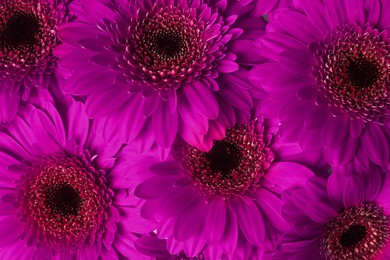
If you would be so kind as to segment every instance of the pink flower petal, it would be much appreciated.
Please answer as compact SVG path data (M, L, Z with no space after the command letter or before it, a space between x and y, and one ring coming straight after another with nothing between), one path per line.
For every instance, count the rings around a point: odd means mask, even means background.
M206 212L206 207L203 199L199 198L199 199L194 201L189 207L178 216L174 229L174 234L176 239L180 241L186 240L193 236L198 232L200 232L204 221L204 217Z
M227 205L223 199L215 199L209 206L204 225L204 231L205 237L208 243L212 245L217 245L222 238L223 233L225 229L226 215L226 209Z
M325 127L323 131L323 143L326 148L335 148L345 143L344 141L347 136L347 135L349 128L349 122L350 120L348 116L344 115L339 115L341 116L333 117L329 117L327 121L326 122Z
M188 100L194 109L206 117L210 119L214 119L218 116L219 112L219 107L216 99L212 91L199 81L194 81L192 85L188 85L184 86L184 91Z
M86 111L85 107L82 103L78 102L74 102L71 106L68 111L68 120L67 129L68 135L69 137L74 139L77 143L77 144L82 145L86 142L89 131L89 119L86 115Z
M154 134L156 138L157 143L163 148L167 148L171 147L176 137L178 128L178 112L171 113L167 102L161 102L159 107L153 116L153 122Z
M369 123L365 128L361 137L361 141L366 152L369 158L374 162L378 164L382 164L389 160L389 142L386 137L381 127L374 123Z
M237 217L238 222L241 230L246 238L249 242L256 246L261 246L264 241L265 237L265 226L264 219L256 205L251 200L247 203L237 198L232 209L236 211Z

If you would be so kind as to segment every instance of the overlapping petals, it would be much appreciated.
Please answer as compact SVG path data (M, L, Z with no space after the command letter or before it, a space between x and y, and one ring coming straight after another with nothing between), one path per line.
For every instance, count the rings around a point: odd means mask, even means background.
M201 251L206 259L218 259L223 256L232 259L235 255L246 256L251 254L251 248L260 255L269 253L273 248L279 236L287 227L280 214L281 201L279 196L282 191L294 185L302 185L313 173L303 165L289 161L299 158L300 148L295 144L280 143L276 136L277 128L268 121L259 118L246 125L238 125L228 131L225 139L215 142L213 148L207 153L185 144L176 144L170 157L164 162L158 162L151 156L142 158L144 162L141 166L133 165L132 170L134 176L143 176L144 180L136 188L135 195L146 200L141 212L143 217L158 221L157 236L162 239L167 238L167 249L173 256L183 251L188 257L196 257ZM136 156L131 149L125 149L126 158L132 158Z
M171 147L178 133L187 142L204 150L210 149L214 139L221 139L225 128L233 126L236 122L236 116L242 113L248 116L253 103L249 90L254 87L244 79L248 76L244 65L250 66L258 62L257 55L253 56L253 40L264 27L264 22L261 18L251 17L241 8L237 8L237 12L226 2L212 2L175 0L173 1L117 1L116 3L104 1L82 1L78 9L79 20L65 25L60 29L59 36L64 44L57 49L56 54L61 57L60 66L76 73L67 79L67 85L64 90L77 95L87 95L86 105L88 114L94 117L106 116L105 135L107 139L118 131L125 142L135 141L139 150L148 149L156 144L164 150ZM253 8L253 3L247 7Z
M352 259L356 258L377 259L385 259L389 257L389 204L388 187L389 175L380 168L373 166L366 168L352 164L339 168L335 168L329 179L318 177L312 178L303 189L290 190L283 195L283 214L286 220L293 224L293 228L282 237L281 250L274 255L273 259Z
M183 251L174 254L170 254L167 249L167 239L160 239L155 236L143 236L137 240L135 245L138 250L145 255L153 257L159 260L166 259L164 260L185 259L199 260L208 259L213 259L218 256L213 255L214 251L207 248L195 256L190 258ZM264 256L264 252L262 252L259 248L238 242L238 250L236 250L233 256L222 255L220 259L240 259L261 258Z
M387 133L389 124L388 68L390 60L389 55L388 22L386 17L387 3L378 1L299 1L291 8L281 8L267 26L267 33L258 39L258 50L269 60L251 71L251 77L254 82L259 82L270 96L267 102L275 102L271 112L279 116L281 123L281 136L291 141L299 141L302 148L307 151L321 152L326 160L333 165L340 165L350 162L361 149L372 162L383 164L389 157L389 137Z
M260 259L291 260L390 259L390 35L389 0L16 0L0 0L0 259L90 259L223 260Z
M144 258L134 249L134 242L137 238L137 233L147 233L153 230L153 224L141 219L137 205L139 201L130 194L131 182L123 183L124 175L114 171L119 167L123 167L123 163L117 162L121 144L107 143L92 130L92 123L86 115L83 103L68 100L55 108L51 103L46 103L40 108L27 106L1 134L1 161L0 192L1 202L0 207L2 217L0 223L0 258L5 259L15 258L22 259L67 259L71 258L92 259L111 259L125 257L132 259L140 259Z
M68 6L70 1L66 0L22 0L14 1L4 0L0 2L0 16L2 17L0 21L0 95L2 107L0 115L0 122L5 123L12 121L16 114L20 104L29 99L31 91L35 98L35 88L44 89L49 87L57 88L57 76L62 73L57 67L57 59L53 53L53 48L58 44L57 33L57 27L64 23L72 17Z

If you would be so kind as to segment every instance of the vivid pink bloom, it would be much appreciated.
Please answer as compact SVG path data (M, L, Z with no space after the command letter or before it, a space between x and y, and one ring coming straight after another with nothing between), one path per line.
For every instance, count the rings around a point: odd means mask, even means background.
M58 44L57 33L57 27L68 20L70 16L68 5L69 0L0 0L0 101L1 105L0 122L10 122L15 116L18 110L20 103L28 100L32 90L35 94L35 88L48 88L49 84L53 88L57 88L57 76L62 73L57 67L57 59L53 54L53 48Z
M93 131L92 122L86 115L84 104L70 100L56 107L47 102L40 108L28 106L4 129L0 133L0 171L0 259L115 259L119 258L140 259L148 259L135 250L134 245L138 233L147 234L155 228L149 221L142 220L137 206L140 202L129 193L134 184L130 181L125 181L125 173L121 170L127 166L120 158L119 152L122 144L106 143L99 134Z
M248 74L245 68L259 62L259 55L253 55L253 39L261 33L265 23L261 18L249 16L247 11L239 7L238 2L232 1L141 0L137 1L118 0L118 2L83 0L78 8L78 20L60 27L59 36L63 43L55 53L61 57L60 66L76 72L66 80L67 85L64 90L74 94L87 96L86 105L88 114L94 117L108 116L104 132L107 139L119 132L125 142L135 141L141 143L138 148L145 151L157 143L160 148L170 149L178 133L186 142L205 151L211 148L213 140L223 138L225 129L233 126L239 113L249 114L253 101L248 89L255 88L246 81ZM252 3L245 8L255 8Z
M271 258L276 260L293 259L300 259L304 260L315 259L337 260L342 259L368 259L377 260L390 258L390 220L389 173L378 167L372 166L368 168L357 165L349 165L348 167L334 168L331 176L327 179L319 177L311 178L304 187L291 189L282 195L283 201L282 213L285 219L294 226L283 237L280 244L280 250Z
M245 124L239 124L228 130L224 139L216 141L208 153L183 143L176 143L171 154L165 162L159 162L152 156L137 157L129 148L124 150L125 158L133 162L132 176L139 178L140 183L135 190L135 195L146 201L141 211L144 218L158 220L157 234L158 238L168 238L167 245L169 252L174 255L178 254L183 250L188 257L197 256L203 249L203 255L208 259L217 259L224 255L231 257L238 256L242 257L251 255L252 250L259 257L273 249L279 236L287 227L280 214L281 204L280 193L288 187L304 184L307 178L313 174L308 168L296 162L296 145L281 142L277 135L278 127L260 117Z
M269 60L251 71L251 79L264 87L269 97L264 103L268 104L267 110L262 113L280 117L282 138L289 141L298 141L303 149L308 152L322 153L324 158L333 165L341 165L349 162L359 153L363 153L374 163L384 165L390 157L389 113L390 109L389 93L390 89L390 50L389 29L390 21L387 14L390 7L390 2L377 0L341 0L332 0L328 1L314 0L312 1L294 1L294 6L290 8L281 8L275 13L267 26L267 32L258 39L258 51Z

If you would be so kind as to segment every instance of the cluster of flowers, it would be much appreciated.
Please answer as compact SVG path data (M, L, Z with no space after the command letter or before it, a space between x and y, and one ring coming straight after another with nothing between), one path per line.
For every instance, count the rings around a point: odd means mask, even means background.
M390 15L390 0L0 0L0 259L143 259L170 260L259 259L290 260L390 259Z

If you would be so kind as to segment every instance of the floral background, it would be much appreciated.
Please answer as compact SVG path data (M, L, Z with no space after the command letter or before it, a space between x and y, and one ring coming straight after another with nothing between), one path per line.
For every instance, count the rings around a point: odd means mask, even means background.
M390 0L11 0L0 0L0 259L145 259L168 260L261 259L290 260L390 259L390 15Z

